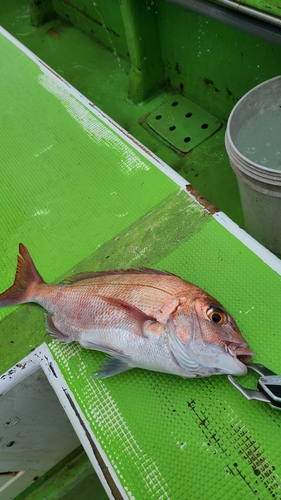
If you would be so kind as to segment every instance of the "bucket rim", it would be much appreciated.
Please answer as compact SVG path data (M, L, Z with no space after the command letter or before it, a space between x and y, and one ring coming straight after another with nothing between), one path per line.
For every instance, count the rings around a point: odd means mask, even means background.
M227 152L228 152L228 148L233 149L234 153L240 157L242 157L243 161L255 170L260 172L264 172L264 174L271 174L277 176L281 178L281 170L274 169L262 166L252 161L243 155L238 149L235 145L232 139L230 132L230 125L232 121L233 117L237 110L240 106L249 96L254 91L258 91L262 87L269 85L275 81L280 80L280 86L281 84L281 75L277 75L279 76L274 77L263 82L249 90L249 91L240 98L233 108L228 118L226 129L225 138Z

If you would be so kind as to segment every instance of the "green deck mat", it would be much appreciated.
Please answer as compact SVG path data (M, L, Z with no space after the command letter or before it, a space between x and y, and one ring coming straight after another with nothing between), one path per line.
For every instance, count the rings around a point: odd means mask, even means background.
M281 413L260 402L249 402L231 386L225 376L215 376L199 380L184 380L178 377L137 369L103 381L92 380L92 373L98 368L105 358L104 354L88 351L75 344L64 345L53 342L49 346L92 429L99 442L108 455L118 477L128 493L129 498L182 499L267 499L280 498L281 479L280 436ZM168 269L202 286L219 298L232 313L245 337L256 353L255 361L263 363L280 373L280 316L273 311L280 307L281 286L280 276L266 266L212 218L202 228L170 253L152 264L163 269ZM246 377L240 379L245 386L255 388L257 378L250 372Z
M72 270L77 271L144 265L167 269L199 285L218 298L234 316L245 338L256 353L255 360L280 373L279 338L281 277L266 265L197 204L170 179L154 166L148 158L134 148L62 87L59 81L43 72L35 63L0 34L1 91L0 118L2 135L1 156L1 202L0 250L1 292L13 281L19 240L27 245L41 274L49 283ZM69 386L130 499L251 499L277 499L281 492L280 423L281 414L262 403L246 401L228 382L224 375L200 380L186 380L173 376L136 369L107 380L93 381L91 375L104 358L103 354L84 350L75 344L65 345L52 342L49 346ZM1 311L0 342L2 372L23 358L36 345L46 339L42 309L33 304ZM255 378L250 374L241 381L253 387Z

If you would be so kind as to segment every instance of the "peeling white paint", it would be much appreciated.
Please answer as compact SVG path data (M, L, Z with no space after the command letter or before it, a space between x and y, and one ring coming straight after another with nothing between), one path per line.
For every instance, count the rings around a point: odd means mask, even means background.
M118 217L124 217L128 215L130 213L128 212L127 212L123 214L114 214Z
M245 314L247 314L254 309L255 306L252 306L250 309L245 312Z
M37 154L34 153L34 156L37 157L38 157L45 152L49 150L53 147L53 144L52 144L48 146L41 151Z
M47 215L50 211L51 210L43 209L41 210L37 210L33 215L32 213L32 217L34 217L42 215Z
M71 116L76 120L87 134L89 138L97 143L102 143L103 147L107 147L118 152L122 155L121 161L115 165L123 174L128 176L136 170L142 170L149 171L150 167L135 153L134 149L118 136L112 129L107 126L99 119L86 107L70 93L68 88L65 87L59 79L54 79L53 76L43 72L38 78L39 82L44 88L57 97Z

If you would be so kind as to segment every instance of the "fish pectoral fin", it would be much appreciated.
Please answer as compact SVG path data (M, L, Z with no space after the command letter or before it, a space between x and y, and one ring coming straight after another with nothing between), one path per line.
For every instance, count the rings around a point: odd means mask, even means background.
M178 365L182 368L188 372L193 374L194 376L198 373L200 373L201 366L194 360L188 355L187 349L185 345L178 337L175 332L174 326L171 320L168 323L168 342L173 356Z
M116 298L108 296L98 295L97 297L108 304L112 310L112 314L114 314L114 308L117 313L121 314L123 323L129 321L133 327L133 333L138 336L143 337L145 332L143 330L145 322L149 321L155 321L155 318L146 314L134 305L127 302L121 299Z
M53 340L69 343L73 341L73 339L67 336L60 331L58 330L53 321L52 316L45 314L45 319L48 332L50 333L53 338Z
M134 367L129 366L129 365L125 360L113 357L109 357L111 358L107 359L100 369L93 374L93 378L96 379L101 379L110 377L124 372L129 370L133 368Z

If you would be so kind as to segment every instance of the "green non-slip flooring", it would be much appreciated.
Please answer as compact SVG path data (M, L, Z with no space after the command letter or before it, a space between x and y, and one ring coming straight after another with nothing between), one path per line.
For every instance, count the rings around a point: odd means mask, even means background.
M59 19L54 19L39 28L31 27L29 19L29 1L12 0L0 3L0 24L74 86L124 128L191 183L196 189L243 228L244 223L236 179L230 167L224 144L224 126L210 138L194 150L191 155L185 158L178 155L141 126L139 122L140 118L154 110L168 98L173 90L171 89L161 93L148 102L141 105L134 105L127 100L129 65L129 61L119 57L112 46L111 52L78 30L66 24Z

